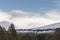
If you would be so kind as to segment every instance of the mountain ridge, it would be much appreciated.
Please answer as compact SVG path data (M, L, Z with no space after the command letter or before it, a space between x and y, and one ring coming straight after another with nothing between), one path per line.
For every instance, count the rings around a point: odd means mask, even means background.
M60 28L60 22L56 23L53 24L47 25L40 27L32 28L32 30L41 29L53 29Z

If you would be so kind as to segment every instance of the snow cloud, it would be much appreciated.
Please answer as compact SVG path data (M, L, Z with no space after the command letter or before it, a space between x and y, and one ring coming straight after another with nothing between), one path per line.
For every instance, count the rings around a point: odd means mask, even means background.
M0 22L3 21L8 21L14 23L16 26L16 28L23 28L21 29L25 28L29 28L38 27L51 24L53 23L60 22L59 19L60 21L60 12L59 12L55 10L49 11L46 13L45 12L45 16L44 14L42 17L40 13L28 12L20 10L12 10L9 12L0 11Z

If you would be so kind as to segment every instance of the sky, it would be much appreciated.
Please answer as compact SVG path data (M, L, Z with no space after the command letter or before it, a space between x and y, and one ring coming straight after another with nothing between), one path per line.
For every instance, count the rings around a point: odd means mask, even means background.
M60 0L0 0L0 22L7 21L14 24L15 26L16 24L16 28L25 29L26 28L30 28L39 27L51 24L55 23L60 22Z

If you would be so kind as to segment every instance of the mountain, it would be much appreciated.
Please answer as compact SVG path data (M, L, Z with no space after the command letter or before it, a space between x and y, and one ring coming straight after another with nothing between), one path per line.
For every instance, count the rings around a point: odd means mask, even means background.
M60 28L60 22L59 23L54 23L54 24L46 25L46 26L42 26L42 27L31 28L31 29L22 29L23 31L21 31L21 29L17 29L18 31L20 31L20 32L24 32L24 33L26 32L27 33L27 32L30 33L30 32L33 32L33 30L40 30L40 29L44 29L45 30L48 29L49 31L40 31L39 33L49 33L49 32L55 32L51 30L52 28L53 30L57 28ZM10 26L11 23L7 21L2 21L2 22L0 22L0 25L5 28L8 29L8 28ZM49 30L50 29L50 30ZM24 31L25 30L25 31Z
M58 23L56 23L44 26L40 27L32 28L32 30L44 29L53 29L60 28L60 22Z
M2 21L1 23L0 21L0 25L6 29L8 29L8 27L9 27L11 23L7 21Z
M44 26L40 27L33 28L30 30L36 31L34 32L38 34L43 33L54 33L56 28L60 28L60 22L58 23L56 23Z
M24 29L21 30L20 29L18 30L21 33L22 32L22 33L30 33L30 32L33 33L34 30L34 33L40 34L40 33L54 33L56 28L60 28L60 22L59 23L54 23L54 24L46 25L46 26L42 26L42 27L31 28L30 30L29 29L26 29L24 30ZM31 31L30 31L31 30Z

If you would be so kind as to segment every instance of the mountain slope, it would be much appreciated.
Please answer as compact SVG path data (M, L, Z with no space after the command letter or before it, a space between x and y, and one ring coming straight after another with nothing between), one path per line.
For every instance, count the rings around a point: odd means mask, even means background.
M60 28L60 22L58 23L56 23L44 26L40 27L32 28L32 30L44 29L51 29Z
M7 21L2 21L1 23L0 21L0 25L6 29L8 29L11 23Z

